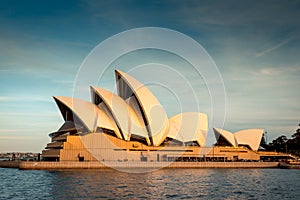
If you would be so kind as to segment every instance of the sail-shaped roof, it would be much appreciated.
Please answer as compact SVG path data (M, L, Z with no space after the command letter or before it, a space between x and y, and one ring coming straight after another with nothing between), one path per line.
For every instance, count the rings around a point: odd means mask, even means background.
M206 144L206 136L208 129L208 124L207 115L203 113L193 112L184 112L186 113L181 113L176 115L169 119L171 126L175 128L177 131L177 133L173 131L174 132L170 132L167 136L178 140L184 142L191 142L196 141L199 145L200 146L205 146Z
M238 145L249 145L249 147L253 150L258 150L260 144L264 131L263 129L246 129L248 130L243 130L239 131L234 134Z
M130 140L131 133L133 133L142 137L148 137L147 132L145 126L141 126L141 121L140 123L138 117L134 111L122 98L111 92L101 88L95 87L91 87L92 93L92 97L93 97L92 101L96 104L102 103L102 102L106 105L114 119L119 128L119 129L122 134L123 139L128 140Z
M230 132L223 129L213 128L215 135L217 141L220 137L221 136L233 146L235 147L240 146L248 146L253 150L257 151L259 147L263 134L264 130L262 129L249 129L243 130L233 133Z
M119 70L115 70L116 76L118 94L125 100L131 97L137 98L135 99L141 111L142 117L146 126L149 137L152 145L159 146L163 141L166 137L169 127L169 123L167 115L165 111L162 106L157 99L151 92L148 88L131 76Z
M58 105L65 120L65 121L70 120L70 119L66 119L70 116L69 118L73 118L75 117L77 119L71 119L72 121L79 121L74 123L78 124L82 124L89 132L95 132L98 127L112 130L116 132L116 134L120 134L115 123L106 113L105 111L98 107L96 105L86 101L74 98L62 96L55 96L54 98ZM68 112L72 112L73 113L68 113Z
M237 146L235 138L233 133L230 132L226 130L217 128L213 128L213 129L215 136L216 140L217 140L221 137L222 137L231 145L235 147Z

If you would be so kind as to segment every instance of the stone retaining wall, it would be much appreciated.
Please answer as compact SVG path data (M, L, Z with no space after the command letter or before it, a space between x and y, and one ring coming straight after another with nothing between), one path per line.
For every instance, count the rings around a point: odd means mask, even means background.
M117 169L126 168L157 168L155 169L164 168L274 168L278 167L279 162L175 162L171 163L165 162L107 162L104 164L100 162L71 162L65 161L67 162L21 162L18 167L21 169L44 169L48 170L63 169L94 169L113 168Z
M18 168L19 167L20 161L0 161L0 167L5 168Z

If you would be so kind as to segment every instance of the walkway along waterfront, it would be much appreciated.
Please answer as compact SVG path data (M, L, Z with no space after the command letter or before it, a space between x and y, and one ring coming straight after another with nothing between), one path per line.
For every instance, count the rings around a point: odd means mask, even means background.
M78 162L74 161L56 162L36 162L26 161L22 162L4 161L0 161L0 167L15 168L26 170L44 170L67 169L96 169L113 168L117 169L128 168L152 168L156 169L163 168L276 168L279 166L279 162L170 162L169 165L166 165L166 162L130 162L132 161L124 162L118 162L112 161L104 164L100 162L94 161L96 162Z

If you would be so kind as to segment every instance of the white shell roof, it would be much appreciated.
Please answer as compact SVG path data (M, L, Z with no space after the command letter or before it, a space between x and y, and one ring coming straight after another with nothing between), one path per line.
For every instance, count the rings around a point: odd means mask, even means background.
M145 137L147 141L148 134L147 136L147 131L144 125L144 124L141 123L133 109L119 96L118 96L111 92L104 89L95 87L91 87L92 91L93 92L97 94L103 101L110 111L111 114L112 112L113 117L120 128L122 133L125 140L129 141L131 133L144 137Z
M116 70L116 76L119 96L111 92L101 88L91 87L91 90L94 104L86 101L74 98L59 96L54 97L61 110L63 116L67 116L67 108L72 111L85 127L91 132L95 132L98 127L113 130L118 138L126 140L130 140L131 135L140 136L145 139L148 145L159 146L165 140L167 136L182 142L186 142L197 141L200 146L205 146L208 124L207 115L202 113L190 112L183 113L176 115L169 119L164 109L154 95L141 83L126 73ZM118 84L119 79L121 84Z
M246 144L250 146L252 150L258 150L263 134L264 130L262 129L246 129L248 130L243 130L239 131L234 134L237 142L239 145L244 144Z
M98 113L98 122L99 120L102 121L104 119L111 121L113 125L113 129L106 126L105 124L97 122L98 125L97 126L101 128L105 128L109 129L114 130L115 133L118 138L122 139L122 135L114 119L114 118L110 112L108 106L103 102L99 104L98 107L101 112L102 113Z
M118 132L117 127L114 121L102 110L95 105L89 102L82 100L79 99L62 96L55 96L54 98L61 103L70 109L73 113L77 115L77 116L91 132L93 132L98 128L96 127L106 128L112 130L114 130L117 134Z
M178 129L178 125L177 125L175 120L170 120L169 118L169 131L167 137L178 140L179 141L184 142L184 139Z
M129 107L127 103L120 97L116 95L109 91L100 88L92 87L91 88L92 92L96 93L102 100L108 108L118 126L120 127L120 131L123 135L123 139L127 140L128 141L130 137L130 120Z
M130 98L127 100L130 107L131 117L131 124L130 131L131 129L131 134L134 134L145 138L147 142L148 145L152 145L151 144L146 128L141 115L141 111L140 111L138 106L137 105L135 98Z
M223 129L215 128L213 128L213 132L214 130L216 140L218 140L220 136L223 136L232 146L236 147L237 145L235 138L233 133L230 132Z
M223 129L214 128L213 130L214 130L217 141L219 137L219 135L221 135L231 144L235 147L236 147L239 145L249 145L249 146L252 150L257 151L259 147L263 134L264 130L262 129L248 129L239 131L235 133L234 134L230 132Z
M145 124L148 125L148 133L152 140L154 146L159 146L165 139L168 132L169 127L169 123L167 115L165 111L159 102L156 98L150 91L150 90L141 83L129 75L121 71L116 70L116 74L130 87L137 99L140 106L142 110L141 111L145 117ZM117 84L119 88L119 84L117 83Z
M169 119L171 125L169 126L173 128L171 128L169 133L167 136L178 140L184 142L197 141L200 146L205 146L206 144L206 136L208 129L208 122L207 115L202 113L194 112L184 112L186 113L181 113L176 115ZM173 129L174 127L177 132L177 134Z

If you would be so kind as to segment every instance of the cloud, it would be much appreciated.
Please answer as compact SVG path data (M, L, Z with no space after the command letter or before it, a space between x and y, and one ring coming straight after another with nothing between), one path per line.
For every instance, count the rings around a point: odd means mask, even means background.
M21 141L25 140L27 141L30 140L28 141L36 140L40 140L40 138L28 136L0 136L0 140L15 140L13 141L18 140L23 140Z
M61 86L65 87L64 88L68 87L69 88L73 88L74 84L74 80L57 79L53 79L55 80L51 80L51 82L58 84Z
M52 102L51 99L47 98L46 98L43 96L39 97L37 96L33 96L27 95L29 96L0 96L0 102L13 102L22 100L23 103L25 101L30 102L34 102L38 101L43 102Z
M17 112L12 111L8 112L0 112L0 115L5 116L13 116L17 117L22 116L39 117L55 117L59 116L59 113L52 111L47 111L40 113L36 112L38 113L28 112Z
M298 65L294 65L296 66L290 66L272 67L265 67L258 69L249 69L249 73L256 76L261 76L259 75L266 76L280 76L282 80L283 78L285 79L287 75L291 80L291 75L293 75L297 73L300 73L300 66ZM285 82L288 80L284 80ZM278 83L278 80L277 81Z
M0 129L0 133L28 133L36 131L37 130L31 129ZM4 138L2 137L6 137L4 136L0 136L0 137ZM13 137L17 137L19 136L15 136ZM19 137L23 137L25 136L21 136Z
M26 34L24 35L18 34L0 33L0 60L1 58L0 69L2 73L19 74L24 75L24 73L31 75L35 73L35 77L44 77L49 79L50 76L59 78L63 75L69 77L74 76L76 71L79 67L87 52L92 49L92 45L84 42L80 42L72 41L72 39L65 40L61 39L53 39L48 36L41 37L38 32L35 36ZM15 32L19 32L17 29Z
M270 47L269 48L262 51L256 54L257 59L259 57L265 56L264 55L276 50L281 47L285 45L290 42L290 41L294 39L295 38L291 37L287 39L282 41L281 42L274 45Z

